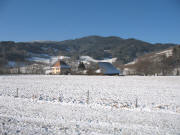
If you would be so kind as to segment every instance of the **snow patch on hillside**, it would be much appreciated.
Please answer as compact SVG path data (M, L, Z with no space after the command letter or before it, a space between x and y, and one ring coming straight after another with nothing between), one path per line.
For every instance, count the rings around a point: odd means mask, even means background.
M81 55L80 60L85 63L96 62L96 63L99 62L107 62L111 63L116 62L117 58L111 58L102 60L98 60L93 58L89 56L82 56Z
M166 55L164 56L169 57L173 55L173 50L171 49L167 49L169 50L166 50L156 53L158 55Z
M71 57L65 56L49 56L48 58L46 57L47 58L41 57L32 57L28 59L28 60L36 62L46 63L47 64L51 64L55 63L58 59L63 60L64 59L68 59Z
M48 64L51 64L55 62L59 59L61 60L66 59L70 59L70 57L66 56L51 56L44 54L40 54L36 55L38 54L34 55L32 53L32 57L27 59L30 61L39 62L40 62ZM81 56L80 59L80 61L85 62L83 63L89 64L91 62L96 62L94 63L101 62L107 62L111 63L116 62L117 58L109 58L102 60L98 60L93 58L89 56Z

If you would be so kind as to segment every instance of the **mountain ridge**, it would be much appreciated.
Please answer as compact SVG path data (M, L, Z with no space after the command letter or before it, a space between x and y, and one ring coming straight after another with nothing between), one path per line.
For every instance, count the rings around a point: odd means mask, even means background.
M152 44L141 40L133 39L135 38L124 39L119 37L113 36L104 37L95 35L91 36L88 36L75 39L60 41L42 41L24 42L4 41L0 42L0 60L1 66L9 61L17 61L28 62L27 58L29 58L33 57L33 54L43 54L51 56L56 56L60 55L64 56L68 56L74 59L78 59L81 56L89 56L95 59L113 58L117 57L117 62L121 64L127 63L134 60L134 59L147 53L163 50L174 46L178 44L170 44L172 43L164 44L160 43Z

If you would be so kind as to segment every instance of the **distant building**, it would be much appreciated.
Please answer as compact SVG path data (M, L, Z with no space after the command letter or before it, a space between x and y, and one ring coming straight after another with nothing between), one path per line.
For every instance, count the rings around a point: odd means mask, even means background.
M136 75L137 73L135 69L133 68L124 68L123 73L123 75Z
M43 65L39 64L32 64L30 65L17 65L19 66L9 68L9 73L14 74L43 74L44 73L43 69Z
M70 74L71 73L71 69L69 65L68 65L63 61L59 60L55 62L51 67L51 74Z
M120 71L115 68L111 63L105 62L99 62L98 64L99 68L98 72L104 75L120 75Z

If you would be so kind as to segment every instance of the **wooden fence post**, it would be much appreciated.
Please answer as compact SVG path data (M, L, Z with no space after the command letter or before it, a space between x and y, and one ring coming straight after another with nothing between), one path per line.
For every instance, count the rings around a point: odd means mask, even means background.
M138 106L138 99L136 98L135 104L135 108L139 107Z
M18 93L18 87L16 90L16 96L14 97L18 97L19 96Z

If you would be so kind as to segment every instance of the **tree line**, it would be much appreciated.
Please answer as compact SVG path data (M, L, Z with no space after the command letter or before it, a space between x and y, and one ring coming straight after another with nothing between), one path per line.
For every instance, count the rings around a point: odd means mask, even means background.
M155 56L157 55L153 54L155 53L146 55L143 57L138 58L138 59L135 64L131 65L130 68L133 68L136 72L136 74L141 75L172 75L173 70L175 72L174 75L180 75L179 70L174 70L180 68L180 46L177 46L172 49L172 55L167 57L164 53L164 55Z

